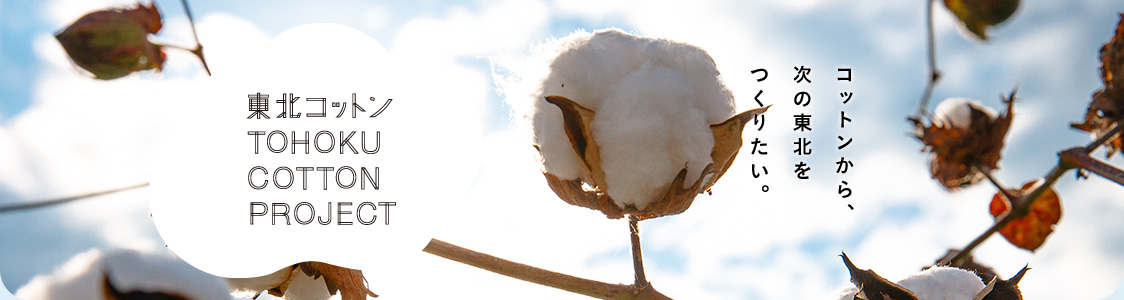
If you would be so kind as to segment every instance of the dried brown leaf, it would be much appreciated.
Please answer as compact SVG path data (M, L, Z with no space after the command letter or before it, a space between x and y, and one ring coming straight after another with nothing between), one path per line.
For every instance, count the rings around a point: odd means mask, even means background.
M1027 215L1016 219L1010 222L999 231L1009 242L1016 246L1033 252L1042 245L1060 219L1062 212L1059 197L1052 188L1048 188L1031 206ZM998 220L1011 210L1013 203L1001 192L994 195L988 210ZM1041 184L1041 180L1026 183L1020 190L1009 191L1014 195L1025 195ZM1016 196L1020 202L1024 196Z
M986 28L1001 23L1009 18L1016 10L1017 10L1020 0L944 0L943 2L948 9L955 15L964 27L981 40L987 40Z
M377 298L378 296L368 289L366 278L363 275L361 270L350 269L319 262L303 262L290 266L289 276L279 285L268 290L269 294L278 297L283 297L294 277L300 273L315 279L323 278L326 288L330 295L341 294L341 300L358 300L367 299L368 296Z
M78 66L94 75L98 79L112 79L121 77L137 71L154 69L162 70L165 58L162 47L149 41L148 36L157 32L162 28L162 17L152 2L146 6L138 3L135 7L130 8L102 10L88 13L57 34L56 37L68 55Z

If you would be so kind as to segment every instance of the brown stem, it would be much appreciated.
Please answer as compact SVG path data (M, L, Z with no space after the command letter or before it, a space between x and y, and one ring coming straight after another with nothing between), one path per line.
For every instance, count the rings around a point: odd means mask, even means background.
M633 259L635 278L635 286L643 288L649 285L649 283L646 279L643 263L638 224L638 217L629 215L629 224L632 248L631 250Z
M926 16L927 34L928 54L929 76L917 113L916 117L919 121L922 116L927 115L927 108L931 98L933 90L940 78L940 73L937 67L935 49L935 38L933 20L933 8L934 4L932 0L924 0L926 3Z
M196 45L193 49L188 49L188 51L192 53L198 57L203 65L209 77L211 73L208 65L204 57L203 52L203 47L200 42L198 37L197 32L191 11L188 4L187 0L181 0L182 4L184 8L192 30L193 37L195 41Z
M1119 133L1120 133L1123 127L1118 124L1105 133L1101 135L1094 141L1085 147L1085 150L1091 154L1097 148L1111 140Z
M54 199L11 204L0 206L0 213L30 209L55 205L93 197L103 195L139 188L148 186L149 182L144 182L144 183L100 191L77 195Z
M1105 163L1090 156L1087 150L1080 148L1072 148L1061 153L1061 158L1063 162L1077 168L1088 170L1103 177L1124 186L1124 172L1113 166Z
M672 299L656 291L652 286L641 287L619 284L611 284L582 278L546 270L502 259L497 257L463 248L437 239L432 239L422 251L502 275L591 297L602 299Z
M971 251L992 235L1015 219L1026 215L1029 211L1032 204L1056 183L1059 178L1067 171L1074 168L1086 169L1124 186L1124 172L1089 156L1090 153L1110 140L1124 129L1118 124L1085 147L1072 148L1059 153L1059 162L1044 178L1044 182L1029 193L1020 201L1016 201L1010 194L1004 193L1012 203L1020 203L1005 216L972 241L950 260L952 266L960 266L969 255ZM984 174L1002 191L1006 191L986 171Z
M1019 199L1008 196L1012 204L1018 203L1019 205L1014 207L1006 215L987 230L972 241L950 260L952 266L960 266L969 255L971 251L992 235L1015 219L1026 215L1029 211L1030 206L1043 194L1068 170L1072 168L1062 163L1062 159L1059 159L1059 164L1054 167L1045 177L1045 181L1019 201Z
M977 168L987 178L1007 199L1013 203L1017 200L1013 194L1007 189L996 179L991 174L994 170L987 166L982 165L978 165Z

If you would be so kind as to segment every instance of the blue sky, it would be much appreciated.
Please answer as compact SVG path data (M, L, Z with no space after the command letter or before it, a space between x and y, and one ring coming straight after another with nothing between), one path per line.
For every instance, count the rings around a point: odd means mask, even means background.
M961 247L992 222L985 208L995 188L985 184L949 194L927 177L927 158L909 135L906 117L914 112L926 75L922 4L873 1L804 0L800 1L708 1L685 6L670 2L496 1L331 1L191 1L205 45L216 52L211 68L221 71L225 52L251 41L266 40L299 24L326 22L344 24L368 34L397 55L431 55L436 64L465 71L465 82L480 82L465 99L477 108L484 147L476 182L439 238L517 261L610 282L628 282L630 272L624 224L558 201L542 181L533 160L524 159L529 143L514 124L507 98L496 90L492 57L527 56L535 44L579 30L615 27L643 35L681 40L707 49L738 99L739 110L754 106L752 96L762 89L776 116L760 135L775 154L761 160L742 157L710 196L700 196L692 209L682 215L642 222L650 280L665 293L683 298L756 299L818 299L849 283L837 254L844 249L857 263L896 280L939 257L948 247ZM50 36L86 10L107 6L96 1L0 1L0 205L132 184L147 179L147 152L142 107L153 88L190 86L202 77L194 58L169 49L169 66L164 74L139 74L108 84L81 77L66 61ZM946 9L936 7L938 63L945 77L934 93L934 105L947 97L969 97L998 110L998 95L1019 88L1016 116L997 178L1012 187L1047 173L1058 150L1087 143L1088 136L1067 127L1082 117L1091 93L1099 87L1096 50L1109 38L1124 4L1108 0L1061 2L1027 1L1007 23L992 31L992 40L983 44L959 33ZM1124 277L1124 244L1121 187L1099 178L1076 182L1070 174L1057 185L1066 211L1055 235L1034 255L993 236L975 255L1006 277L1028 262L1036 269L1025 278L1027 299L1054 299L1070 288L1082 290L1079 299L1099 298L1114 293ZM0 269L5 287L13 291L35 275L47 273L76 253L92 248L163 246L148 214L148 193L142 189L50 208L0 215ZM799 87L790 82L792 66L809 65L822 80L810 88L818 98L809 111L825 117L845 108L855 127L837 131L826 121L809 137L828 145L840 134L855 137L846 155L855 157L855 174L843 178L827 170L839 156L825 145L808 163L820 169L811 182L797 182L788 168L794 161L786 116L801 111L788 100ZM572 295L472 269L446 260L419 258L437 274L427 279L505 299L535 297L569 299ZM190 36L178 1L156 1L167 21L161 37L187 45ZM854 68L853 84L830 83L828 72L842 66ZM839 179L851 181L857 195L844 204L833 191ZM855 91L857 98L845 106L829 101L841 88ZM771 166L765 180L753 180L748 171L751 162ZM116 119L81 118L79 108L96 110ZM749 70L765 67L770 73L768 81L759 84ZM417 288L424 299L441 297L441 291ZM773 188L768 194L759 190L763 183Z

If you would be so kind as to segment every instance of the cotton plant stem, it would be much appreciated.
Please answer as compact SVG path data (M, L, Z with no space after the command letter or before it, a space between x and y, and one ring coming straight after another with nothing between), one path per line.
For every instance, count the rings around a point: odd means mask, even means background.
M467 249L436 239L432 239L422 251L438 256L506 276L599 299L670 299L650 286L638 287L633 285L613 284L586 279L525 265Z
M127 186L106 190L88 193L60 198L45 200L11 204L0 206L0 213L10 212L37 208L61 204L108 194L135 189L149 186L148 182Z
M1112 139L1121 132L1123 127L1117 125L1086 146L1072 148L1059 153L1059 162L1044 178L1044 182L1021 199L1014 198L994 180L988 172L984 173L1008 198L1013 203L1020 204L1011 210L986 231L972 241L955 256L950 261L953 266L959 266L969 256L970 252L993 234L1015 219L1026 215L1029 211L1032 204L1054 185L1059 178L1067 171L1075 168L1088 170L1124 186L1124 171L1090 157L1089 154Z
M203 52L203 47L199 40L197 33L196 27L194 22L192 13L189 7L187 0L180 0L185 10L192 32L196 45L193 49L185 49L197 56L200 60L209 77L211 74L208 64L204 57Z
M1003 185L992 175L993 169L986 166L980 165L976 167L986 178L990 182L1010 201L1016 201L1015 195L1014 195Z
M934 2L931 0L924 0L926 3L926 20L928 53L929 76L916 116L918 120L927 114L927 109L935 86L940 78L940 73L937 67L935 49L935 37L933 21L933 10Z
M629 223L631 242L631 250L633 259L635 278L635 286L641 288L646 287L650 284L646 279L643 263L639 233L638 222L638 218L634 216L629 216Z
M1094 141L1085 147L1085 150L1090 153L1096 150L1097 148L1111 140L1118 134L1119 134L1124 127L1123 127L1118 124L1112 128L1104 134L1100 135L1097 140Z
M1120 185L1124 185L1124 172L1117 168L1092 157L1084 149L1078 148L1074 148L1061 153L1062 159L1065 163L1070 164L1077 168L1088 170Z
M1045 181L1030 193L1026 195L1024 199L1014 198L1008 198L1013 203L1020 203L1020 205L1014 208L987 230L972 241L950 260L951 266L960 266L973 250L993 234L1008 224L1015 219L1026 215L1029 210L1031 204L1036 200L1058 180L1069 168L1064 166L1059 162L1045 177Z

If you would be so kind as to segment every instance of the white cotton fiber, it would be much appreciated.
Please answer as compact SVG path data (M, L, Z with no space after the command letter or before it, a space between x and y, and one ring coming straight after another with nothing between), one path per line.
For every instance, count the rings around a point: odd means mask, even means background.
M563 179L591 180L589 172L573 149L564 131L561 110L544 100L544 96L557 95L568 98L597 113L591 125L595 141L599 144L608 187L606 192L621 206L632 205L640 209L663 195L678 172L688 166L687 184L693 183L707 164L711 163L710 153L714 143L709 126L726 120L734 114L734 98L724 85L712 59L704 50L694 46L662 39L639 37L614 29L592 32L577 32L557 41L547 55L558 53L549 63L549 69L532 95L532 102L529 114L535 143L539 146L545 171Z
M936 266L908 276L897 283L913 292L919 299L926 300L971 300L986 286L975 273L957 268L941 266Z
M908 276L897 283L911 292L921 300L971 300L981 292L985 286L981 280L975 273L957 268L937 266ZM855 286L849 286L835 292L831 299L852 300L855 293L859 291Z
M943 101L935 108L933 121L936 125L944 127L953 127L961 129L968 129L971 123L971 108L982 111L992 119L996 118L997 114L994 110L981 104L977 101L964 98L950 98Z
M302 271L298 269L294 270L291 266L287 266L272 273L260 277L244 278L228 278L227 281L236 295L251 296L257 293L282 285L286 279L291 279L283 296L281 299L290 300L324 300L328 299L332 296L327 289L326 283L324 277L315 278L308 276Z
M222 279L199 270L165 251L145 252L119 249L103 252L95 249L76 255L53 274L37 276L16 292L15 296L26 300L49 299L102 299L103 287L103 276L108 272L110 281L117 290L124 293L136 291L151 293L157 292L182 296L191 299L230 299L229 287Z

